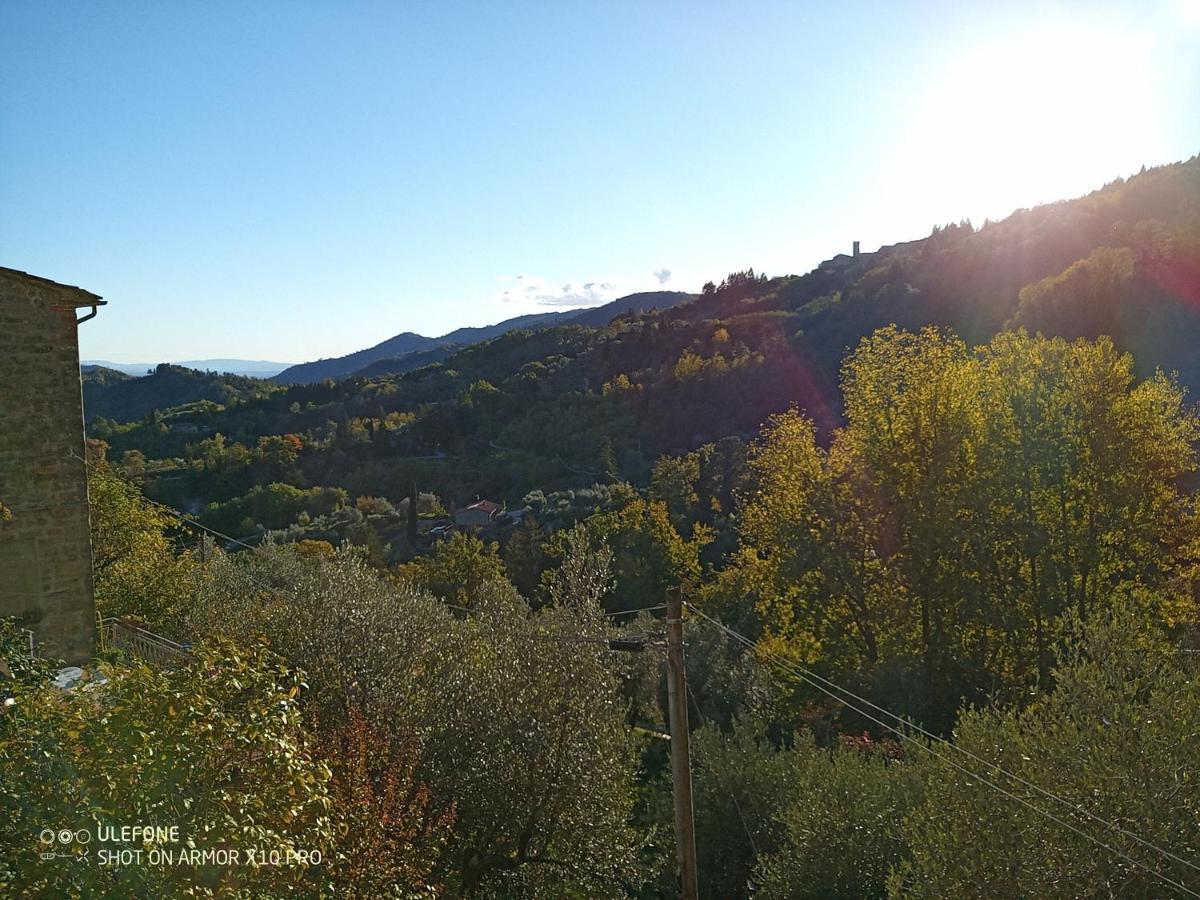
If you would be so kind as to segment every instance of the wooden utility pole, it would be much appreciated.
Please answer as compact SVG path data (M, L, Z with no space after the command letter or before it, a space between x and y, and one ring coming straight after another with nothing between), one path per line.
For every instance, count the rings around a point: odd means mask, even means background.
M698 900L697 856L695 843L689 741L686 676L683 645L682 598L679 588L670 588L666 596L666 609L669 719L677 862L680 870L682 900Z

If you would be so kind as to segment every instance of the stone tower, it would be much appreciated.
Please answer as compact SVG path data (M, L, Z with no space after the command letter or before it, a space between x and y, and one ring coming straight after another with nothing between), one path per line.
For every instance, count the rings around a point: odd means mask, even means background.
M9 511L0 513L0 617L19 616L45 646L47 654L77 665L88 660L95 652L96 633L77 325L93 316L103 301L93 293L0 266L0 502ZM79 308L91 308L88 313L77 319Z

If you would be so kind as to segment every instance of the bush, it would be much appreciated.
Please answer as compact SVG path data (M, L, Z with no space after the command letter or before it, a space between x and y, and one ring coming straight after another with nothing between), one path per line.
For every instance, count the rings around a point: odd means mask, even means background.
M1074 649L1065 651L1055 672L1056 690L1023 711L980 711L963 714L955 736L960 747L1067 801L1066 807L1023 785L989 772L989 780L1194 891L1200 891L1200 874L1071 809L1078 806L1188 860L1200 858L1200 782L1193 776L1200 754L1200 680L1168 642L1144 629L1143 618L1122 605L1082 630ZM956 896L1177 896L1174 889L1140 868L942 762L933 762L925 802L913 812L907 827L913 858L893 879L893 896L935 897ZM986 773L985 766L965 759L971 770Z
M454 834L439 860L437 872L453 892L483 896L618 896L637 879L638 834L630 827L636 765L616 671L603 645L563 643L560 635L610 633L597 599L607 586L607 558L570 556L548 589L551 605L533 615L501 573L488 567L468 578L472 616L456 616L440 601L408 583L373 571L352 548L328 556L300 554L290 547L272 547L216 561L194 627L250 638L260 630L286 659L311 673L310 705L333 727L352 721L350 710L357 706L396 752L417 739L420 757L415 781L428 785L439 803L456 804Z
M792 799L778 819L784 833L778 850L761 858L754 877L760 888L758 896L769 898L863 898L884 896L889 871L908 857L909 849L903 826L905 817L922 799L924 788L924 758L907 758L893 747L864 738L841 741L834 750L818 749L811 740L801 741L791 755L793 760Z
M265 649L240 650L227 642L200 647L187 667L167 672L140 666L104 669L107 679L64 694L43 681L17 688L14 704L0 720L0 895L23 896L278 896L318 890L320 871L308 865L269 866L194 864L106 866L40 858L39 834L46 828L86 830L95 838L98 825L146 824L178 828L179 843L158 845L177 854L187 847L240 849L244 863L248 848L285 855L301 851L331 852L333 833L328 793L329 769L315 757L300 718L298 677ZM80 851L85 847L56 845L60 852Z

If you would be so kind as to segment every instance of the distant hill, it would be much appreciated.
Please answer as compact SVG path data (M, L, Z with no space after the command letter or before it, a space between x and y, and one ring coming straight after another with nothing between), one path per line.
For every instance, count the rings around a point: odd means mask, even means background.
M530 314L512 318L490 326L459 328L434 340L441 344L468 345L488 340L514 330L543 328L561 324L573 319L576 311L570 311Z
M427 347L407 357L368 363L373 379L297 385L193 419L198 430L175 426L173 418L102 433L116 454L135 448L154 458L181 457L200 434L217 433L250 448L264 435L313 435L300 460L297 487L336 486L356 495L402 499L414 484L460 503L477 495L516 502L529 492L586 488L614 461L622 478L644 485L659 454L677 454L709 443L753 437L767 417L795 405L809 413L824 434L843 422L839 373L847 352L880 327L944 327L975 345L1016 326L1071 338L1109 334L1118 348L1132 352L1139 375L1174 371L1195 398L1200 381L1200 157L1119 179L1081 198L1016 211L1001 221L937 227L926 237L827 260L805 274L769 278L748 269L716 279L697 297L597 328L557 318L558 327L512 330L489 340L460 347ZM158 483L159 499L182 503L230 499L215 476ZM575 312L575 317L609 316L609 309ZM644 302L623 297L626 307Z
M457 344L447 344L409 353L398 357L389 357L376 360L352 373L354 377L369 378L385 375L397 375L412 371L431 364L440 362L454 355L462 346Z
M130 380L133 376L124 371L92 363L82 363L80 367L82 377L85 382L104 387Z
M461 328L435 338L404 332L374 346L345 356L296 365L276 375L273 380L283 384L304 384L356 375L373 375L403 373L446 357L449 352L434 353L437 349L467 346L483 342L515 330L532 330L567 324L603 327L618 315L637 309L647 310L677 305L696 296L688 293L663 291L631 294L595 308L531 314L512 318L490 326ZM418 358L409 355L423 352L431 355Z
M81 368L85 414L89 421L101 417L119 422L137 421L155 411L202 401L225 406L234 401L244 401L269 394L280 389L271 382L242 376L199 371L165 363L153 368L150 374L139 377L131 377L117 370L88 364Z
M632 311L658 309L674 307L693 299L697 296L685 292L665 291L637 293L620 298L603 305L574 312L566 321L573 325L580 325L594 327L605 327L618 316Z
M228 359L212 359L175 361L170 364L189 369L262 378L267 378L277 374L289 367L289 363L258 360ZM82 360L82 366L99 367L119 371L132 376L142 376L154 370L156 364L142 363L120 363L101 360Z

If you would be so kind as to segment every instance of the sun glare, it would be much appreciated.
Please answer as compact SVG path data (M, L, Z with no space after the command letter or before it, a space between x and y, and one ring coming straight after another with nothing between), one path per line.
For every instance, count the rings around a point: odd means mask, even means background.
M998 218L1017 208L1084 193L1119 174L1134 171L1143 163L1158 161L1165 145L1155 98L1156 74L1151 35L1074 26L1049 29L1004 38L973 48L947 65L913 111L905 138L904 167L915 176L908 184L912 202L944 217Z

